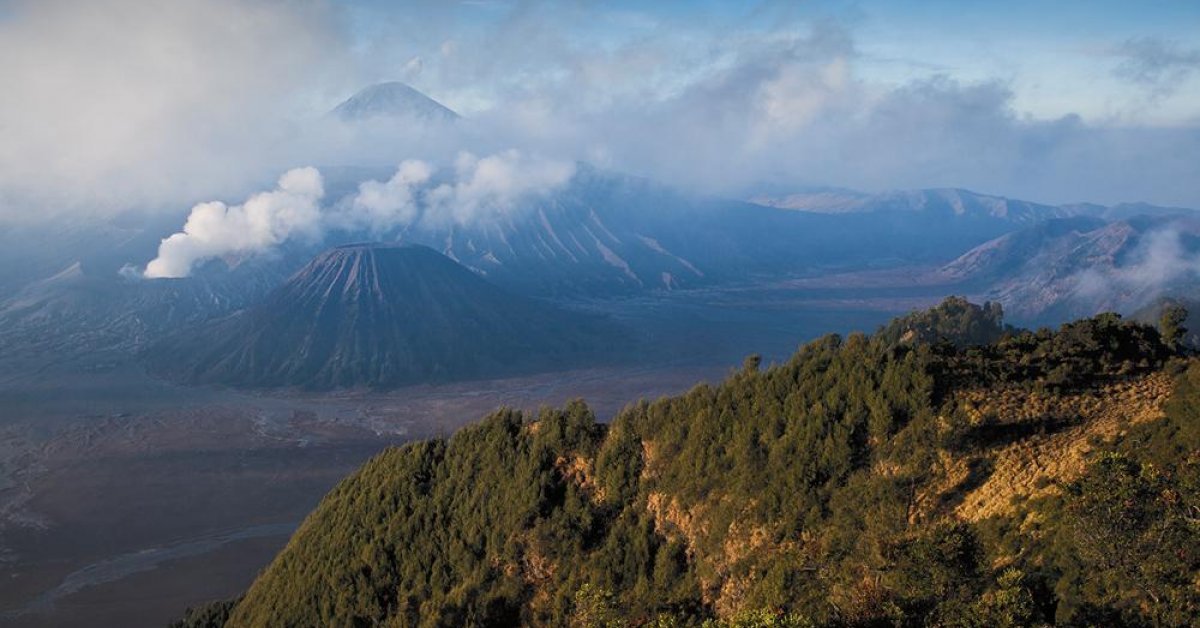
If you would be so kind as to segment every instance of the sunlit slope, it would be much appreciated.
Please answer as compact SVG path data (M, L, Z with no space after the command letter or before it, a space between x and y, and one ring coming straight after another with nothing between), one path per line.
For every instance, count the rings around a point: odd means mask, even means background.
M827 337L804 346L787 363L765 368L752 359L720 385L701 385L681 396L631 405L609 425L599 425L581 401L531 416L503 410L445 440L416 443L382 453L329 494L233 611L230 626L387 625L689 625L711 620L736 625L1021 625L1085 623L1187 625L1199 616L1197 530L1188 517L1200 504L1200 476L1194 463L1200 444L1200 369L1171 356L1156 330L1104 315L1049 332L1005 332L992 309L950 300L938 309L899 320L873 336Z

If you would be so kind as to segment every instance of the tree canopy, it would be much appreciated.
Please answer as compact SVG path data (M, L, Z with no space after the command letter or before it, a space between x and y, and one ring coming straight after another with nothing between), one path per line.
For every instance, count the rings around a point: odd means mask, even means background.
M1189 626L1200 622L1200 525L1200 365L1182 368L1158 330L1107 314L1036 333L1004 327L999 309L951 299L935 310L897 320L874 335L830 336L807 343L785 363L763 367L755 356L718 385L701 384L684 394L630 405L609 424L600 424L582 400L530 414L504 408L452 436L386 450L330 492L241 601L210 612L213 626L1012 626L1067 625ZM992 472L984 465L959 472L965 461L1000 461L989 453L1046 437L1075 420L1016 408L982 426L963 409L964 394L1028 400L1030 406L1095 407L1105 390L1169 372L1180 372L1162 419L1130 424L1119 436L1097 444L1088 464L1069 480L997 515L976 520L957 516L945 501Z

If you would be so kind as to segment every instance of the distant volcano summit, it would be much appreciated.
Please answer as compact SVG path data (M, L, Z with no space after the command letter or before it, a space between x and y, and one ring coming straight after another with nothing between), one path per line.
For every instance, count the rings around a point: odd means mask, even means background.
M454 261L426 247L376 244L356 244L337 247L319 255L258 305L200 327L190 334L174 336L150 353L151 367L187 380L243 386L354 387L379 388L413 383L493 376L560 367L583 356L594 355L611 332L602 321L505 292Z
M408 118L424 122L452 122L460 118L457 113L408 85L400 82L385 82L366 87L343 102L333 109L331 114L344 121L355 121L379 118Z

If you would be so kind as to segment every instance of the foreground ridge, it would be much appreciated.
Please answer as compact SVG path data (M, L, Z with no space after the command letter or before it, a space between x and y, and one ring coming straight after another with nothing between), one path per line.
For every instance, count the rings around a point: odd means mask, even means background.
M241 600L193 612L180 626L282 626L286 625L873 626L1193 625L1200 620L1200 468L1200 365L1174 353L1157 330L1110 314L1030 333L1003 326L999 309L952 298L935 309L897 320L874 335L827 336L803 346L788 362L763 368L754 356L722 384L698 386L682 396L631 404L608 425L599 424L582 400L532 415L504 409L444 440L419 442L383 452L330 493Z

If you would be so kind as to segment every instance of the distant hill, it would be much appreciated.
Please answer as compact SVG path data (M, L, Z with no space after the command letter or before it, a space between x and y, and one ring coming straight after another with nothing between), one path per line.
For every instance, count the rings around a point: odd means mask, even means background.
M1200 622L1200 533L1193 518L1200 505L1200 362L1179 363L1153 329L1108 314L1066 325L1054 332L1002 331L995 310L955 301L898 322L879 336L824 337L802 347L789 361L765 369L753 358L722 383L698 385L684 395L631 404L609 424L599 424L582 400L531 415L502 409L453 436L387 449L330 492L241 599L191 611L180 627L362 625L431 626L707 626L711 628L895 626L1193 626ZM940 344L893 340L913 323L934 323Z
M258 304L220 320L180 332L148 351L151 368L189 381L240 386L351 387L381 387L518 373L547 368L559 368L583 357L600 354L616 337L610 328L594 317L563 312L552 306L507 293L435 251L421 246L359 244L340 246L321 254Z
M501 285L529 294L598 296L716 285L765 277L783 277L835 268L887 267L908 263L943 263L974 246L1062 212L1057 208L1015 201L1001 201L960 191L898 193L904 210L879 197L874 211L819 212L791 210L689 193L650 181L579 164L574 178L547 198L532 199L494 219L465 225L419 224L389 233L385 237L432 246Z
M989 217L1010 222L1028 224L1048 219L1101 211L1107 208L1084 206L1055 206L985 194L954 188L903 190L872 194L837 189L798 193L778 197L764 196L756 198L753 202L776 207L820 213L876 213L899 212L951 217Z
M1163 296L1200 297L1200 216L1167 213L1108 222L1096 218L1080 217L1048 221L1014 233L1010 233L972 249L940 269L946 279L1005 306L1006 311L1024 321L1060 320L1109 310L1130 313Z
M1197 216L1196 210L1182 207L1159 206L1141 202L1134 203L1121 203L1109 206L1093 204L1070 204L1062 206L1066 210L1078 213L1080 215L1090 215L1112 221L1119 220L1124 220L1141 216Z
M1005 235L974 248L943 267L944 272L954 279L976 284L999 280L1022 271L1028 267L1036 268L1043 265L1044 257L1048 255L1063 255L1061 251L1076 246L1078 241L1086 239L1085 235L1109 226L1103 219L1085 216L1069 218L1054 219Z
M1087 216L1108 220L1122 220L1140 216L1179 216L1196 215L1195 209L1158 206L1146 203L1121 203L1109 206L1092 203L1045 204L980 193L958 188L942 188L902 190L873 194L838 188L814 188L798 192L783 194L761 194L750 198L751 202L767 206L819 213L860 213L905 212L935 214L946 216L989 216L1018 223L1031 224L1048 219Z
M338 105L331 111L332 115L344 121L356 121L380 118L410 118L418 121L436 123L453 122L461 117L452 110L408 85L400 82L385 82L366 87Z
M258 263L231 267L222 262L206 265L189 278L148 281L139 276L123 275L109 265L76 262L51 277L31 283L0 303L0 347L8 356L29 355L38 358L72 359L85 364L98 359L107 363L116 355L130 355L179 328L200 323L245 307L277 285L285 275L279 260L263 260Z

